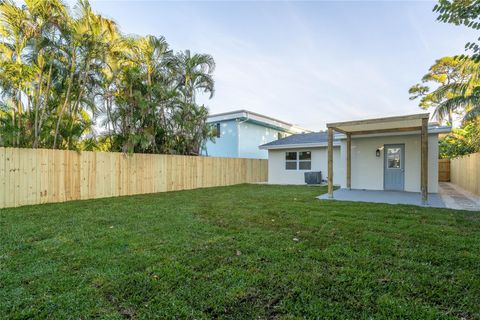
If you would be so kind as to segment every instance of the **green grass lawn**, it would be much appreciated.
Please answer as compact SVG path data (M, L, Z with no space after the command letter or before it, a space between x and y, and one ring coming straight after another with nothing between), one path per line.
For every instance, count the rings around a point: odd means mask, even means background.
M315 200L315 196L325 192L325 188L297 186L238 185L238 186L34 206L0 210L0 312L1 318L104 318L111 319L134 318L290 318L439 319L480 319L480 213L404 206Z

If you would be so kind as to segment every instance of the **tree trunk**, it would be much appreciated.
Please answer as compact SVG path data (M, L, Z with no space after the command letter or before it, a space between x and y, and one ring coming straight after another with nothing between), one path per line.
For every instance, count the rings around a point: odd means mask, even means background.
M45 100L43 104L43 108L41 108L41 113L39 119L38 128L39 132L38 141L36 141L36 146L37 148L40 144L40 135L43 123L45 112L48 106L48 102L50 95L51 82L52 72L53 63L51 63L49 69L49 71L47 81L47 87L45 93Z
M37 148L38 146L38 130L39 114L38 116L39 110L39 100L41 93L41 88L43 80L43 66L41 66L40 71L38 87L36 91L37 91L33 101L35 115L34 124L34 140L32 146L32 148Z
M74 74L75 68L75 61L76 57L75 53L75 49L74 47L72 54L72 60L71 64L69 81L65 98L64 102L60 110L57 121L56 126L54 137L53 149L56 149L57 145L57 141L60 123L63 116L64 111L67 106L69 99L70 94L73 81Z
M90 65L88 62L88 58L84 64L84 72L82 78L79 79L78 84L80 89L78 94L77 99L72 110L72 116L70 119L70 124L69 128L70 132L68 139L68 143L67 144L69 149L71 149L72 148L71 143L71 132L73 129L74 121L73 117L75 116L78 111L78 106L79 108L80 101L85 91L86 82L86 78L90 69Z
M18 122L18 133L16 142L16 146L19 147L20 145L20 141L22 126L22 117L23 111L21 99L21 92L22 91L18 90L17 104Z

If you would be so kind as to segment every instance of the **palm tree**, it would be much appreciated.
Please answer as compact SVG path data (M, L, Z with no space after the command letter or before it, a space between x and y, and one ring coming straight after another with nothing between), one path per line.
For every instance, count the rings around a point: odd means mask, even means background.
M190 50L186 50L177 54L175 60L175 70L177 82L177 87L182 93L184 98L184 102L195 103L195 96L197 91L202 91L210 95L209 97L212 98L214 94L214 82L212 74L213 74L215 67L215 63L213 57L207 54L197 54L191 55Z
M454 114L461 115L465 121L475 116L475 106L478 106L473 99L475 98L475 89L480 83L478 78L480 70L480 64L470 59L459 59L455 57L445 57L438 60L430 67L429 71L422 79L422 83L432 83L438 86L434 89L430 90L429 86L422 84L417 84L411 87L409 91L411 100L420 98L419 106L424 109L434 108L434 116L441 122L447 119L447 124L452 124Z
M16 137L13 141L13 146L18 146L20 143L24 107L23 102L23 91L26 90L31 72L30 67L22 61L25 49L29 40L33 33L32 27L29 23L28 12L26 9L16 6L14 2L10 0L0 2L0 19L2 40L0 44L0 54L2 58L1 71L2 77L1 81L3 85L3 95L9 99L12 107L12 124L17 127Z
M147 128L144 132L150 135L149 139L154 152L165 151L161 146L165 144L166 118L165 110L172 93L170 89L172 81L171 75L171 63L173 55L164 37L157 37L149 35L138 39L135 43L134 48L134 52L135 56L133 60L140 66L146 77L146 86L148 106L144 119L144 127Z
M204 106L198 106L196 103L196 94L198 91L209 94L209 98L212 98L214 94L214 87L213 72L215 68L215 63L212 56L205 54L191 54L190 50L186 50L177 54L173 62L174 67L173 70L176 81L176 88L180 94L180 101L177 102L173 111L173 128L176 144L176 151L182 154L199 154L201 146L205 140L211 138L213 134L206 122L208 111Z
M443 85L438 88L432 93L433 97L439 100L443 97L447 97L436 106L435 113L441 117L445 117L446 115L450 115L455 112L462 114L462 121L467 122L475 119L480 116L480 63L472 60L465 60L460 67L459 73L463 76L462 77L451 82Z
M30 0L25 1L29 14L29 20L34 30L31 44L32 50L29 50L29 62L34 67L35 73L31 99L34 116L33 124L34 130L34 137L32 147L36 148L40 145L40 140L44 118L47 111L48 101L51 95L51 88L53 72L53 61L55 57L55 46L54 42L60 25L66 20L67 14L67 10L63 3L57 0L46 0L42 1Z
M89 94L95 92L95 88L98 84L95 82L100 79L99 73L104 66L106 52L111 40L117 36L118 31L114 22L97 15L93 12L89 3L84 0L80 0L75 7L76 17L67 20L64 33L64 40L61 47L65 58L64 75L66 91L63 97L63 101L58 110L57 118L54 136L53 148L57 147L61 123L65 120L66 144L66 148L72 148L72 141L73 135L68 132L73 128L74 122L81 119L80 111L82 106L89 108L93 115L95 112L94 96ZM64 112L68 112L68 116L64 119Z
M0 144L11 146L47 147L73 149L94 147L97 134L94 130L94 121L101 119L107 128L106 132L100 132L103 147L110 145L111 150L197 154L200 140L208 136L209 129L205 122L208 111L204 106L198 106L195 100L198 91L213 95L214 91L213 71L215 66L212 56L200 54L191 54L188 50L175 55L164 38L152 36L140 37L122 35L114 22L95 13L87 0L78 0L72 11L60 0L25 0L25 6L18 6L11 0L0 1L0 125Z

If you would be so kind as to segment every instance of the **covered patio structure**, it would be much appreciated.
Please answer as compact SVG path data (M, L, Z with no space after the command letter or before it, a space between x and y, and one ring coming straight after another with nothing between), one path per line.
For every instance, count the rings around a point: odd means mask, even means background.
M346 135L346 143L345 147L346 157L346 166L345 170L346 186L346 190L352 190L352 138L365 138L378 136L399 135L414 135L418 134L420 137L420 147L417 149L420 154L420 175L419 173L421 202L422 205L427 205L428 201L428 154L429 150L428 141L428 129L429 113L417 114L364 120L329 123L327 124L328 132L328 143L327 147L328 159L328 198L334 198L334 184L333 186L334 167L333 162L334 132ZM402 161L402 167L398 166L398 170L406 170ZM342 190L342 199L346 196ZM379 157L379 151L377 150L377 157ZM387 189L384 182L384 190Z

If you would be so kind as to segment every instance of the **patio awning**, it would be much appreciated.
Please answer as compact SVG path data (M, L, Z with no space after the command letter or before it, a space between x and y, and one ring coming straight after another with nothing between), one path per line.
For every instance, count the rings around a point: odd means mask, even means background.
M336 131L345 134L347 138L346 155L347 156L346 181L347 188L351 189L351 137L357 135L363 135L387 133L397 133L419 131L421 138L421 145L420 149L421 157L421 175L420 173L422 201L426 204L428 197L428 127L429 113L417 114L371 119L331 123L327 123L328 133L328 191L329 197L333 198L333 132Z
M335 131L347 134L350 133L353 135L397 132L420 131L422 126L422 122L425 118L428 122L429 117L429 113L424 113L418 114L391 117L341 122L331 123L327 124L327 128L333 128Z

